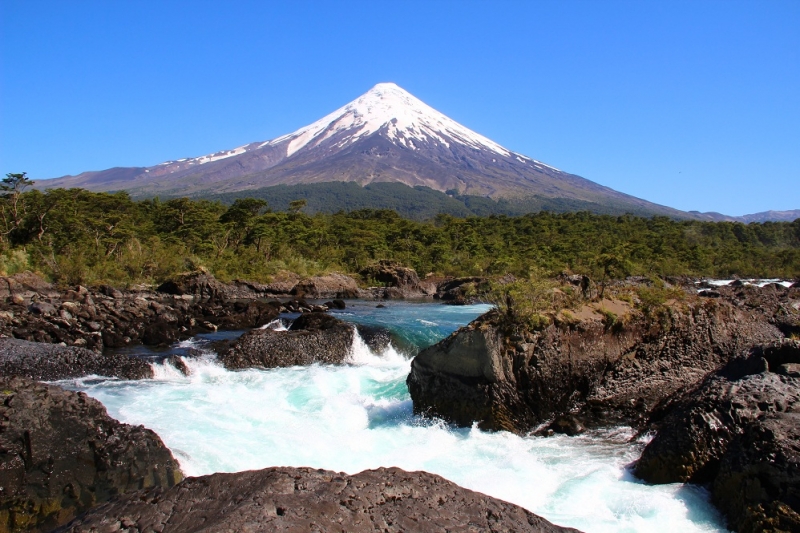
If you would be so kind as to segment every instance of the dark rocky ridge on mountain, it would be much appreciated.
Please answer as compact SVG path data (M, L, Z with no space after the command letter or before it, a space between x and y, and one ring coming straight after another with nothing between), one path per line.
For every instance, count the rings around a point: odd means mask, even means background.
M397 468L381 468L352 475L308 468L277 467L261 470L190 478L170 489L155 489L124 496L97 508L58 531L62 533L127 532L161 531L175 533L251 531L356 533L433 531L466 532L470 531L536 533L578 532L573 529L559 527L520 507L461 487L436 475L423 472L407 472Z
M630 196L508 150L466 128L431 108L394 84L379 84L355 101L312 124L272 141L259 142L201 157L171 161L147 168L117 168L38 182L40 188L80 187L96 191L126 190L135 196L197 196L255 189L281 184L305 184L354 181L362 186L370 183L397 182L412 186L425 186L438 191L456 190L461 194L497 198L534 197L573 200L638 213L658 214L681 218L692 218L687 213Z

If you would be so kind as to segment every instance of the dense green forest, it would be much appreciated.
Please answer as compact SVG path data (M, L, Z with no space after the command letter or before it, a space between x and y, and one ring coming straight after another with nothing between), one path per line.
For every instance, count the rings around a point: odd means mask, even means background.
M428 221L409 220L390 210L363 209L349 212L305 214L306 199L291 201L286 210L273 211L264 199L240 198L227 207L220 201L180 199L132 201L126 193L95 193L79 189L32 190L24 174L9 174L0 187L0 268L5 274L33 268L57 282L71 284L159 282L187 269L204 266L221 279L241 278L268 281L286 271L306 275L329 271L355 272L378 259L393 259L415 268L422 275L430 272L442 275L527 275L533 270L553 274L566 270L597 276L658 275L800 277L800 222L750 224L677 221L667 218L543 212L514 217L499 215L460 218L441 214Z
M232 204L235 200L249 197L265 200L273 210L287 210L290 202L303 198L308 202L304 212L311 214L320 213L334 214L338 211L353 211L361 209L392 209L402 217L418 221L430 220L441 213L459 217L500 215L518 216L533 212L546 211L557 213L587 211L597 214L625 214L629 206L602 205L592 202L562 198L549 198L532 196L515 199L494 199L486 197L460 194L454 189L445 193L423 186L410 187L400 183L373 183L363 186L353 182L329 182L314 184L281 185L214 195L205 198L212 200L218 200L227 205ZM646 216L653 214L644 210L635 214Z

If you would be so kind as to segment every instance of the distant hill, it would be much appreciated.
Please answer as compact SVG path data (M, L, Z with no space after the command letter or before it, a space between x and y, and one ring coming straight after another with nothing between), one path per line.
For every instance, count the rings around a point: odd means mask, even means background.
M725 221L749 223L754 222L792 222L800 217L800 210L777 211L772 210L768 211L740 216L730 216L715 212L706 212L690 211L689 213L698 219L712 221Z

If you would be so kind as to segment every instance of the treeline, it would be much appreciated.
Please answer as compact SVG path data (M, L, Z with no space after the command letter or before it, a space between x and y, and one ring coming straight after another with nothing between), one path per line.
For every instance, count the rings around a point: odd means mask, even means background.
M440 213L459 217L500 215L519 216L533 212L546 211L559 213L568 212L587 211L598 214L624 214L632 207L621 205L603 205L593 202L562 198L550 198L531 196L509 199L499 199L470 195L461 195L455 190L443 192L422 186L411 187L397 182L373 183L362 186L354 182L328 182L312 184L280 185L249 190L216 194L205 197L228 205L239 199L250 197L264 200L275 210L286 210L291 202L302 198L308 202L304 212L311 214L322 213L333 214L340 210L348 212L363 209L390 209L396 211L401 217L419 221L430 220ZM648 216L654 214L642 209L639 215Z
M752 224L676 221L663 217L608 216L583 212L559 214L544 212L517 217L497 216L458 218L442 214L424 223L403 218L393 211L368 209L330 214L304 214L305 200L293 201L286 211L271 211L264 199L238 199L230 206L207 200L172 199L132 201L126 193L95 193L80 189L28 190L25 175L12 174L3 181L0 203L0 269L9 274L24 269L38 270L55 281L70 284L159 282L185 270L203 266L222 279L242 278L268 281L286 271L307 275L334 270L352 273L379 259L393 259L415 268L422 276L430 272L442 275L527 275L533 270L554 274L566 270L589 274L597 278L631 275L663 275L785 277L800 277L800 222Z

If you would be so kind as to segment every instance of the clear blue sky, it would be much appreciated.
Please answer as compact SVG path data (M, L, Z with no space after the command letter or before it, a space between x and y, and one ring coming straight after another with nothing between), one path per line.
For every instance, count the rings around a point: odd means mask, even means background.
M459 122L513 150L626 193L685 210L716 211L736 215L772 209L800 209L800 0L734 1L384 1L188 2L168 1L72 1L0 0L0 173L26 171L35 180L118 166L146 166L172 159L197 156L288 133L325 115L383 81L392 81Z

